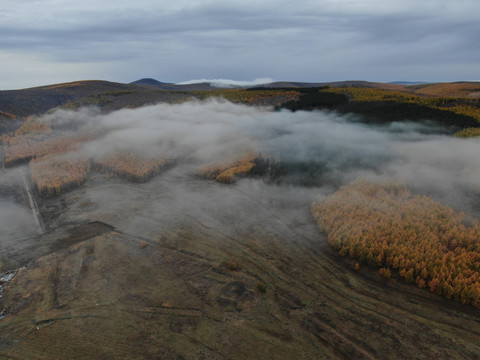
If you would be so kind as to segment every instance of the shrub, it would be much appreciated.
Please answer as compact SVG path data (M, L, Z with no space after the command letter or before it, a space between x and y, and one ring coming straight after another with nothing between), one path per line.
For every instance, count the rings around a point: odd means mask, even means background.
M263 294L266 293L267 288L265 284L264 283L260 281L259 283L258 281L256 288L258 292Z
M226 268L231 271L236 271L240 270L240 266L237 262L233 261L228 261L230 262L226 262L225 265Z

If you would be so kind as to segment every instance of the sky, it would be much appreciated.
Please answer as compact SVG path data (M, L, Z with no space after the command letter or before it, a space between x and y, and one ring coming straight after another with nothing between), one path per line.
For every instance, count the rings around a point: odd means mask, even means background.
M263 79L315 82L343 80L394 81L441 81L480 80L480 2L476 0L361 0L252 0L236 1L224 0L170 1L158 0L114 1L82 0L1 0L0 8L0 90L13 89L86 79L98 79L128 83L147 76L163 82L185 82L197 79L230 79L243 82L254 82Z

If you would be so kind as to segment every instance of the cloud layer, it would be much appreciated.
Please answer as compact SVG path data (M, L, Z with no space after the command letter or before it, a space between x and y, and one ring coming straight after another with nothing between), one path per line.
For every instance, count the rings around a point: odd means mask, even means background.
M265 0L241 2L208 0L194 2L180 1L173 2L145 0L134 2L118 1L114 4L109 3L64 1L6 0L0 6L0 38L1 89L14 88L80 79L104 79L127 82L144 77L153 77L165 82L179 82L203 77L213 79L221 78L243 80L268 76L279 80L320 81L359 79L383 81L403 80L446 81L473 79L477 76L480 26L477 17L479 6L477 0L449 1L418 1L373 0L360 2L316 0L298 2Z

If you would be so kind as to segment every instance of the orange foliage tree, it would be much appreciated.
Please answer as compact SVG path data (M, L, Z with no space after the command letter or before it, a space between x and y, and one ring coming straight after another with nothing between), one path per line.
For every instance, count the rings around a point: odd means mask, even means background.
M248 152L243 155L235 160L234 161L220 164L216 163L205 166L199 167L197 170L200 175L201 176L207 179L215 179L219 182L224 183L235 183L235 176L243 175L247 174L255 165L254 161L258 158L258 154L254 152Z
M41 196L49 197L58 195L81 185L87 180L91 168L89 159L71 159L60 156L52 155L35 159L30 162L30 176L33 185Z
M416 284L420 287L428 287L432 292L463 303L469 303L480 308L480 226L477 221L467 226L464 214L456 212L448 206L441 204L426 196L412 195L406 186L393 183L378 184L357 180L324 199L313 203L311 208L314 218L321 230L327 234L329 244L343 256L347 255L369 265L380 268L380 273L388 279L391 270L396 270L405 281Z
M153 177L166 169L175 163L175 160L156 158L148 158L132 153L121 152L103 157L94 158L94 168L109 177L119 177L124 178L129 181L141 183L147 181Z
M31 133L27 134L14 136L7 136L3 138L4 151L5 157L5 167L13 166L19 163L27 161L31 159L49 154L60 154L75 150L85 140L81 137L53 137L48 134Z

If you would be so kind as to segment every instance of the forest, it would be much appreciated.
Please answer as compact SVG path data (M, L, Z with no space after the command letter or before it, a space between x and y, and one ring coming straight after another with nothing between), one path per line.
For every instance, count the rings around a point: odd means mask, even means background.
M91 168L91 162L87 159L69 158L65 156L52 154L31 160L29 165L31 182L34 187L42 197L53 197L77 187L81 186L88 178Z
M293 111L300 110L326 109L345 114L355 114L363 116L356 121L377 124L386 124L397 121L420 121L431 120L445 127L446 133L454 134L463 130L461 137L475 136L476 130L480 125L480 100L473 98L449 97L435 97L378 88L368 87L338 86L324 86L326 87L312 88L299 90L299 97L282 105L282 107Z
M312 204L311 211L321 231L325 232L328 238L328 243L342 256L346 256L358 260L357 267L362 264L377 268L382 276L389 278L395 273L409 283L414 283L421 288L427 288L432 292L454 300L480 308L480 226L477 220L469 222L465 214L456 212L448 206L438 203L429 196L412 194L406 186L398 183L375 183L358 180L340 188L337 192Z
M139 183L143 183L175 164L175 160L156 158L150 158L133 153L119 152L110 155L95 157L93 164L94 169L104 174L107 178L114 177L120 177L132 182Z
M28 162L30 179L35 189L41 197L51 197L59 195L82 185L88 178L92 170L100 171L106 177L120 177L132 182L140 183L147 181L174 164L175 160L142 156L133 152L122 152L106 155L98 155L91 157L72 155L83 144L93 137L82 134L73 135L68 131L64 133L52 131L51 127L46 123L38 121L38 119L31 117L18 129L12 133L2 135L2 140L4 151L4 163L6 167L11 167Z
M212 180L214 179L220 183L231 184L235 182L236 177L248 174L255 166L259 155L254 152L247 152L236 159L222 163L215 163L202 166L197 169L197 172L204 178Z

